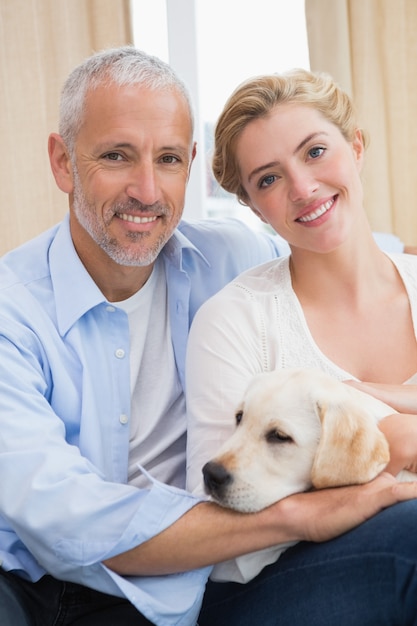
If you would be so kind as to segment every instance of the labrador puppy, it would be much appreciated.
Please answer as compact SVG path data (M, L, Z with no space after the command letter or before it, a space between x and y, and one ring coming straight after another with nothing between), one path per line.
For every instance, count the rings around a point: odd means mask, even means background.
M221 505L244 512L258 511L291 494L314 489L364 483L371 480L384 470L389 460L388 443L377 425L379 419L396 412L386 404L315 369L282 369L257 375L250 383L241 405L236 412L237 429L215 457L204 466L203 471L206 492ZM404 471L397 478L401 480L415 480L417 475Z

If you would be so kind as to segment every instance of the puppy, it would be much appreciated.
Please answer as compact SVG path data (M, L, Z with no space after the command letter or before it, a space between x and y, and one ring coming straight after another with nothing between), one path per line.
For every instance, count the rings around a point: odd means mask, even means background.
M282 369L256 376L250 384L241 405L236 412L237 430L223 446L216 457L204 466L203 471L206 492L221 505L244 512L258 511L291 494L312 489L364 483L371 480L384 470L389 460L388 443L376 424L380 419L395 412L392 408L373 397L343 383L318 370L308 369ZM401 480L415 480L417 475L404 471L397 478Z

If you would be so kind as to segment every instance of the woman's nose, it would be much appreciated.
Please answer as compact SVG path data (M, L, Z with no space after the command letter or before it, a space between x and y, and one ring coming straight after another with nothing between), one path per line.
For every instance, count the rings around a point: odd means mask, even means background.
M316 179L311 176L311 173L302 169L292 173L289 178L289 197L292 202L297 203L295 202L303 201L311 197L314 193L318 189L319 185Z

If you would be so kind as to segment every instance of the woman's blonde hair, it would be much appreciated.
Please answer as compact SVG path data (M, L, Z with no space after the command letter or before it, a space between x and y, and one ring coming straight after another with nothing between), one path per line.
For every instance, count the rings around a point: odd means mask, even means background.
M351 99L328 74L299 69L295 69L285 73L260 76L245 81L230 96L216 124L214 151L212 166L214 175L218 183L227 191L235 194L242 204L246 204L248 199L240 180L239 169L235 152L236 141L248 123L258 118L266 116L279 104L288 103L297 103L315 108L329 121L337 126L347 141L353 141L357 127L355 111ZM365 145L366 138L361 130Z

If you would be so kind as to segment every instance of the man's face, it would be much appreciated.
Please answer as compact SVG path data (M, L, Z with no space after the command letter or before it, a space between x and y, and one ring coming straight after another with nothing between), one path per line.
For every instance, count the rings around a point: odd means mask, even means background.
M87 257L90 238L117 264L131 266L147 266L152 264L177 225L181 217L185 198L185 190L194 153L191 123L188 108L182 96L175 91L154 91L137 85L123 86L110 85L98 87L87 95L85 117L75 143L75 161L72 165L73 173L73 188L70 199L73 222L72 233L75 246L82 257Z

